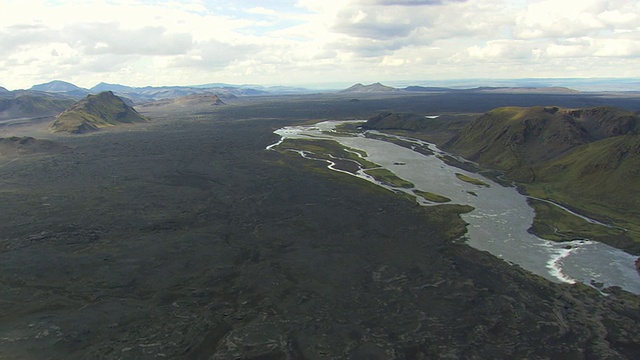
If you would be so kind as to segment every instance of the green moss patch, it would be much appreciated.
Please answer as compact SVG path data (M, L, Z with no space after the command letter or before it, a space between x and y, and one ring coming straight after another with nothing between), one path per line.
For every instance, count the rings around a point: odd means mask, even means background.
M437 203L444 203L451 202L451 199L447 197L433 193L419 190L414 190L415 194L422 197L426 200Z
M480 180L460 173L455 174L457 178L463 181L474 185L481 186L489 187L490 185Z
M380 168L372 169L364 171L366 173L382 183L387 185L392 186L403 188L413 188L414 184L410 182L399 177L392 172L386 169Z

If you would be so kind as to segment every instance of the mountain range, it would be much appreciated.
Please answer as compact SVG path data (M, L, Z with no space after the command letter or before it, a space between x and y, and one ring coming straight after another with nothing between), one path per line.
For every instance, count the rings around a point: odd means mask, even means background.
M365 85L358 83L344 90L340 91L342 93L362 93L383 92L390 92L399 91L398 89L388 86L382 84L378 82L369 85Z
M145 108L149 108L167 106L191 107L198 106L214 106L225 105L224 101L221 100L219 96L215 95L205 94L198 94L194 95L189 95L176 98L170 98L146 103L138 106Z
M316 91L300 87L284 86L236 85L221 83L213 83L189 86L155 86L135 87L118 84L113 84L102 82L88 89L63 81L55 80L49 82L35 85L27 90L10 91L0 87L0 97L14 97L18 94L36 94L64 97L80 100L90 94L95 94L105 91L110 91L132 104L137 104L192 95L217 95L223 99L244 96L282 95L318 93ZM358 83L337 92L342 93L364 94L372 93L415 92L431 93L436 92L463 92L524 93L577 93L576 90L560 87L484 87L460 89L442 87L410 86L402 88L391 87L378 82L367 85Z

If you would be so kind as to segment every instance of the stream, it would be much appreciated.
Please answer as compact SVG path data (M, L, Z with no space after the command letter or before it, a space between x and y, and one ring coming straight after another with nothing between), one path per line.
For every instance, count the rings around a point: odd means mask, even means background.
M396 138L433 151L433 155L427 155L382 139L366 137L361 134L346 136L335 131L335 127L343 121L326 121L314 125L284 127L274 132L282 137L280 141L267 147L271 150L285 139L323 139L334 140L345 146L367 152L365 159L391 171L399 177L413 183L416 189L448 197L452 204L471 205L476 209L460 216L468 223L467 244L479 250L487 251L511 264L515 264L550 281L570 283L580 282L594 287L599 290L613 285L633 293L640 294L640 277L634 266L635 256L605 244L586 239L560 243L542 239L528 232L534 217L534 211L527 203L527 198L519 193L514 187L505 187L479 175L446 164L437 155L455 156L439 150L435 145L420 140L370 131L376 135ZM396 188L387 184L382 184L361 170L354 174L342 171L362 178L392 190L413 193L411 189ZM460 180L456 174L461 174L480 180L490 186L482 186ZM419 204L426 206L438 205L418 197ZM323 160L328 162L331 169L336 170L330 160ZM304 157L310 157L303 151L297 152Z

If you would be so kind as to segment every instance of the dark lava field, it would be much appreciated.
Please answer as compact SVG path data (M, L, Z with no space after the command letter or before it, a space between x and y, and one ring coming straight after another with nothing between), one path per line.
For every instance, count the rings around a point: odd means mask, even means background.
M606 296L585 285L554 284L458 241L465 229L456 206L424 207L364 181L325 169L325 165L264 149L279 139L272 131L286 125L323 119L371 117L381 110L481 113L499 105L597 106L604 103L638 110L638 99L612 99L583 95L493 95L465 100L452 96L368 96L352 102L354 94L235 99L216 107L137 107L152 122L77 136L48 134L42 123L0 127L0 136L28 135L56 143L0 157L0 359L481 359L490 358L635 359L640 353L640 297L611 288Z

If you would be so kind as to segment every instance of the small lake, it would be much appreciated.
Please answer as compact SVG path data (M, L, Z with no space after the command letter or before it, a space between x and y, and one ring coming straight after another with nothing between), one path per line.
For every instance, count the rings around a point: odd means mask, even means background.
M468 224L467 243L473 247L490 253L502 259L555 282L573 283L577 281L587 284L600 283L605 287L618 286L632 293L640 294L640 277L634 266L635 257L623 251L604 244L584 239L561 243L544 240L527 232L534 219L534 211L527 203L527 198L519 193L514 187L505 187L479 175L446 164L437 155L452 155L439 150L435 145L419 140L396 136L392 137L432 150L433 154L427 154L377 138L366 137L361 134L346 136L335 131L335 126L343 122L327 121L313 125L285 127L274 132L281 136L281 141L266 148L270 149L286 139L325 139L334 140L345 146L367 152L366 160L373 162L415 185L415 189L444 196L451 199L450 203L474 206L475 210L461 216ZM380 183L360 170L355 175L389 189L412 193L412 189L403 189ZM462 174L480 180L490 186L476 185L462 180L455 174ZM420 204L426 206L438 205L419 198ZM388 137L392 135L377 133Z

